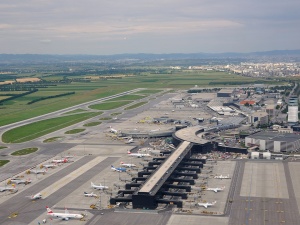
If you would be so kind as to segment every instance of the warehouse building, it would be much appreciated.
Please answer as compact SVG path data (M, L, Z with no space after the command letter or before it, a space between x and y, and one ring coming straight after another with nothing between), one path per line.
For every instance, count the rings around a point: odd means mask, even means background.
M217 97L231 97L233 94L233 89L222 89L217 93Z
M261 150L267 150L271 152L296 152L300 150L300 136L295 134L287 133L282 133L267 131L263 131L250 135L245 138L245 144L247 147L251 147L256 146Z

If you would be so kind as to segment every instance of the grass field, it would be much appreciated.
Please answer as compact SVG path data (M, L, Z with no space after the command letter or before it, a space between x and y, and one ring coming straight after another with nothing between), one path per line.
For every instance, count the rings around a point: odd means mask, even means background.
M141 91L135 93L137 94L154 94L162 91L162 90L148 89L144 90Z
M15 156L19 156L26 155L36 152L38 149L39 148L28 148L20 150L19 150L12 153L11 155Z
M117 112L116 113L112 113L111 116L116 116L121 114L123 113Z
M147 103L148 102L140 102L138 103L125 108L125 110L128 110L136 108L141 106Z
M132 101L122 101L118 102L110 101L112 102L107 102L99 104L92 105L88 108L99 110L108 110L115 109L121 107L130 103L132 103Z
M173 71L169 70L169 74L147 72L143 72L139 75L124 77L121 79L92 79L91 82L79 82L73 81L68 83L56 82L65 79L72 79L85 77L84 71L81 75L59 75L51 74L51 75L40 73L34 74L34 77L41 77L45 80L55 82L54 85L43 88L38 88L37 92L6 102L1 105L0 118L0 126L6 125L15 122L38 116L89 101L113 95L119 93L137 88L150 88L147 90L140 91L139 94L149 94L159 92L161 88L187 89L197 85L200 87L215 87L216 85L210 85L210 82L221 82L217 86L222 86L222 81L226 85L226 82L254 82L258 79L231 74L225 72L205 71L192 71L188 70L178 71ZM28 102L37 98L51 96L72 91L76 94L40 101L28 106ZM91 108L107 110L120 107L131 102L123 103L113 103L109 102L108 105L94 106ZM129 95L124 99L129 100L139 99L138 95ZM21 76L29 76L29 74L18 74ZM274 81L266 81L270 83L274 83ZM19 92L7 92L14 94ZM263 78L259 78L264 82Z
M6 132L2 135L2 141L6 143L19 143L32 140L47 134L58 130L69 126L99 115L99 113L79 113L81 114L70 115L41 121L15 128Z
M49 143L54 142L58 140L62 139L62 137L51 137L53 138L49 138L43 141L43 143Z
M74 134L79 133L85 131L85 129L71 129L73 130L66 131L65 134Z
M99 120L111 120L113 118L109 117L101 117L103 118L99 118Z
M4 149L8 147L5 146L0 146L0 149Z
M86 112L86 110L82 109L78 109L74 110L63 114L72 114L77 113Z
M10 162L9 160L0 160L0 167L5 165L6 164Z
M101 122L91 122L83 125L83 126L87 127L96 126L101 124Z

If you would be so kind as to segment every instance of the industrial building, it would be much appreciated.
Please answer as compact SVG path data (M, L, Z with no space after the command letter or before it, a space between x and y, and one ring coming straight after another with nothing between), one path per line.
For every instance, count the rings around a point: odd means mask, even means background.
M217 93L217 97L231 97L232 96L234 91L232 90L234 89L222 89Z
M298 97L296 96L291 96L289 100L288 107L288 123L297 123L298 121Z
M282 133L267 131L263 131L250 135L245 138L245 145L248 147L252 147L256 146L261 150L267 150L271 152L295 152L300 150L300 136L295 134L287 133Z
M249 122L252 124L260 124L258 125L268 124L268 116L269 116L267 112L257 111L258 112L254 112L249 118Z

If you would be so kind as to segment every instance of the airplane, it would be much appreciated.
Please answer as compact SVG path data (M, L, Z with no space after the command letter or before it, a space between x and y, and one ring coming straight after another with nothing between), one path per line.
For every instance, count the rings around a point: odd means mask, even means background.
M136 165L134 164L129 164L122 162L120 162L120 165L127 167L130 167L128 168L132 167L136 167Z
M123 167L116 168L112 165L111 164L111 168L113 171L122 172L126 172L126 168L121 168Z
M10 187L4 186L6 187L0 187L0 192L9 191L13 191L17 189L14 187Z
M92 192L90 193L84 192L84 196L87 197L99 197L97 195Z
M129 151L127 152L129 156L134 156L139 158L144 157L148 157L149 156L150 158L151 155L147 153L132 153Z
M37 193L37 194L29 196L25 196L33 200L37 199L41 199L42 198L42 194L41 193Z
M47 168L53 168L57 166L54 164L45 164L47 165L42 165L42 167Z
M220 187L212 188L205 188L205 190L210 191L214 191L216 193L219 191L223 191L225 188L225 186L221 187L220 189Z
M202 207L208 208L210 206L214 206L215 205L217 201L212 202L210 203L211 202L201 203L197 203L198 206L204 206Z
M48 171L43 169L40 170L36 169L34 170L30 170L30 173L40 174L41 173L45 173Z
M219 179L230 179L229 173L227 176L222 175L218 176L214 176L214 178Z
M134 142L133 138L131 138L124 143L128 144L133 143Z
M66 158L62 159L54 159L53 158L52 163L67 163L68 161L68 159Z
M116 134L118 133L118 130L115 129L110 126L110 132Z
M100 184L101 185L95 185L92 181L91 183L91 187L95 189L102 190L108 189L108 187L106 186L104 186Z
M49 215L49 216L57 218L68 221L68 220L72 218L77 219L82 219L84 216L81 214L70 214L66 208L64 213L54 213L47 205L46 207L47 211L47 215Z
M9 181L12 183L21 184L26 184L31 183L31 180L29 179L25 180L18 178L13 178Z

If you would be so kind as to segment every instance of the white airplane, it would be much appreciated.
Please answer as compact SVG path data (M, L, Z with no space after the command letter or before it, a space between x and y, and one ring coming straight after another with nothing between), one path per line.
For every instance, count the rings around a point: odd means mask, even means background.
M57 166L54 164L44 164L46 165L42 165L42 167L47 168L53 168Z
M122 162L120 162L120 165L130 168L132 167L136 167L136 165L134 164L130 164Z
M133 143L134 142L133 138L131 138L124 143L128 144Z
M9 181L12 183L19 184L26 184L31 183L31 180L29 179L25 180L18 178L13 178Z
M41 193L37 193L37 194L29 196L25 196L33 200L37 199L41 199L42 198L42 194Z
M132 153L129 151L127 152L129 156L134 156L139 158L144 157L150 157L151 155L147 153Z
M49 216L57 218L68 221L68 220L72 218L77 219L82 219L84 216L81 214L70 214L66 208L64 213L54 213L47 205L46 207L47 211L47 215L49 215Z
M118 133L118 130L115 129L110 126L110 132L116 134Z
M108 189L108 187L106 186L104 186L100 184L101 185L95 185L92 181L91 183L91 187L95 189L102 190Z
M17 189L14 187L10 187L4 186L6 187L0 187L0 192L9 191L13 191Z
M41 173L45 173L48 171L44 169L38 170L39 169L34 169L29 171L31 172L30 173L40 174Z
M84 196L87 197L99 197L97 195L92 192L90 193L84 192Z
M223 191L225 188L225 186L221 187L211 188L205 188L205 190L210 191L214 191L216 193L219 191Z
M117 168L112 165L111 164L111 168L113 171L122 172L126 172L126 168L122 168L122 167Z
M67 163L68 161L68 159L66 158L62 159L54 159L53 158L52 163Z
M222 175L218 176L214 176L214 178L219 179L230 179L229 173L227 176Z
M202 203L198 203L197 202L198 206L202 206L206 208L208 208L210 206L214 206L215 205L217 201L212 202L210 203L211 202Z

